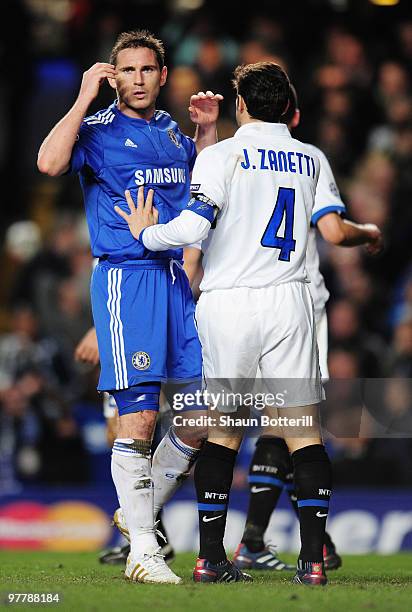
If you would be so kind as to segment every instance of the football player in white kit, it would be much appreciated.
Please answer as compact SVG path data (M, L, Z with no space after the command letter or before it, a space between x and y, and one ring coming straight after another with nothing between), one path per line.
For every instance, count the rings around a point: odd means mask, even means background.
M271 515L275 508L280 497L282 490L286 489L296 513L298 515L297 501L293 481L293 467L287 446L276 429L265 428L258 441L250 464L249 475L250 498L245 530L234 557L235 564L242 569L276 570L293 569L278 558L274 546L265 545L264 537ZM351 246L365 244L369 254L376 254L381 250L382 242L381 233L375 225L359 225L343 219L341 215L345 213L346 208L340 196L332 170L324 154L314 146L308 145L320 161L320 173L316 191L315 204L313 209L306 256L306 268L311 282L309 286L314 304L321 376L324 382L329 379L327 362L328 346L326 303L330 296L319 268L319 256L316 243L316 226L324 239L333 244L343 246ZM339 568L342 562L328 533L326 531L323 554L325 569L329 570ZM291 86L289 107L283 119L290 129L296 128L300 120L296 90Z
M150 250L163 250L204 241L204 274L196 316L203 353L203 366L208 390L215 388L216 379L230 379L233 386L254 378L259 367L268 389L275 397L293 376L282 401L283 433L293 460L302 542L294 581L305 584L324 585L327 581L323 565L323 542L331 488L331 465L322 441L317 416L317 405L323 398L317 351L315 319L305 266L306 249L320 168L319 159L310 147L292 138L286 125L279 123L289 104L289 79L281 68L271 61L236 68L235 72L236 112L239 128L234 137L205 149L198 157L193 172L193 197L179 217L164 225L156 225L157 213L152 208L153 194L150 190L144 203L143 189L139 190L137 208L126 191L130 214L116 206L116 211L127 222L134 237ZM229 582L251 579L227 559L223 544L228 500L236 456L243 433L227 424L221 413L237 408L218 404L219 416L214 422L194 470L199 510L200 551L193 578L199 582ZM299 427L287 427L287 419L294 419Z

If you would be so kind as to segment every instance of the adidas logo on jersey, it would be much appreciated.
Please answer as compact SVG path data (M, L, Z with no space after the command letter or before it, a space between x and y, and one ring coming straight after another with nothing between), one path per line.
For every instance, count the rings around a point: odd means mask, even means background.
M126 146L130 147L137 148L137 146L131 139L127 138L124 144Z

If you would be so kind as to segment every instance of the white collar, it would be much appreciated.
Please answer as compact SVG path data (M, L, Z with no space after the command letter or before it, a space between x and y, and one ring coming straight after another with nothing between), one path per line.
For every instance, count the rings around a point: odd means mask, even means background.
M263 133L267 135L275 135L279 137L287 137L291 138L291 135L286 124L280 123L273 123L267 122L259 121L245 124L238 129L235 134L235 137L242 136L248 133L254 133L258 132L262 134Z

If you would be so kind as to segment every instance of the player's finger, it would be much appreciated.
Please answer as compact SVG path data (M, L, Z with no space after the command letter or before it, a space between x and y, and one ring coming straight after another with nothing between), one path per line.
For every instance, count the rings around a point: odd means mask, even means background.
M103 67L108 68L115 69L115 67L114 65L107 62L98 62L93 66L96 67Z
M366 245L366 250L369 255L373 255L377 254L378 250L377 245L373 243L370 243Z
M95 365L98 363L99 359L99 357L95 350L91 348L87 356L87 358L88 362L94 365Z
M145 211L149 212L150 213L152 209L153 205L153 201L154 191L153 189L149 189L146 200L145 205Z
M125 197L129 207L129 208L132 214L133 213L135 212L135 207L131 194L129 190L126 190L125 193Z
M224 98L224 96L220 94L215 94L214 96L214 100L215 99L219 101L222 101Z
M159 211L154 207L153 208L153 214L154 224L158 224L159 215Z
M83 361L91 363L93 362L93 352L89 349L87 350L86 350L83 356Z
M197 96L200 98L206 98L206 94L202 91L201 91L199 92L198 92Z
M129 215L118 206L115 206L114 209L119 216L121 216L127 223L128 221Z
M115 69L110 66L108 67L102 67L95 71L103 76L111 76L115 75L116 71Z
M215 94L212 91L208 90L206 91L206 95L207 97L211 97L213 98Z
M137 205L138 203L137 209L139 212L143 212L144 206L144 186L140 186L138 190Z

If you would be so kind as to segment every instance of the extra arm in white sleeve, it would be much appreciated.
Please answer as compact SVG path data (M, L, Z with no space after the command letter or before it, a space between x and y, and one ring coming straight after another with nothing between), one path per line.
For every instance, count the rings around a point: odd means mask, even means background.
M149 251L161 251L178 248L201 242L207 237L212 223L204 217L190 210L183 210L179 216L166 224L161 224L148 227L141 233L140 240Z

